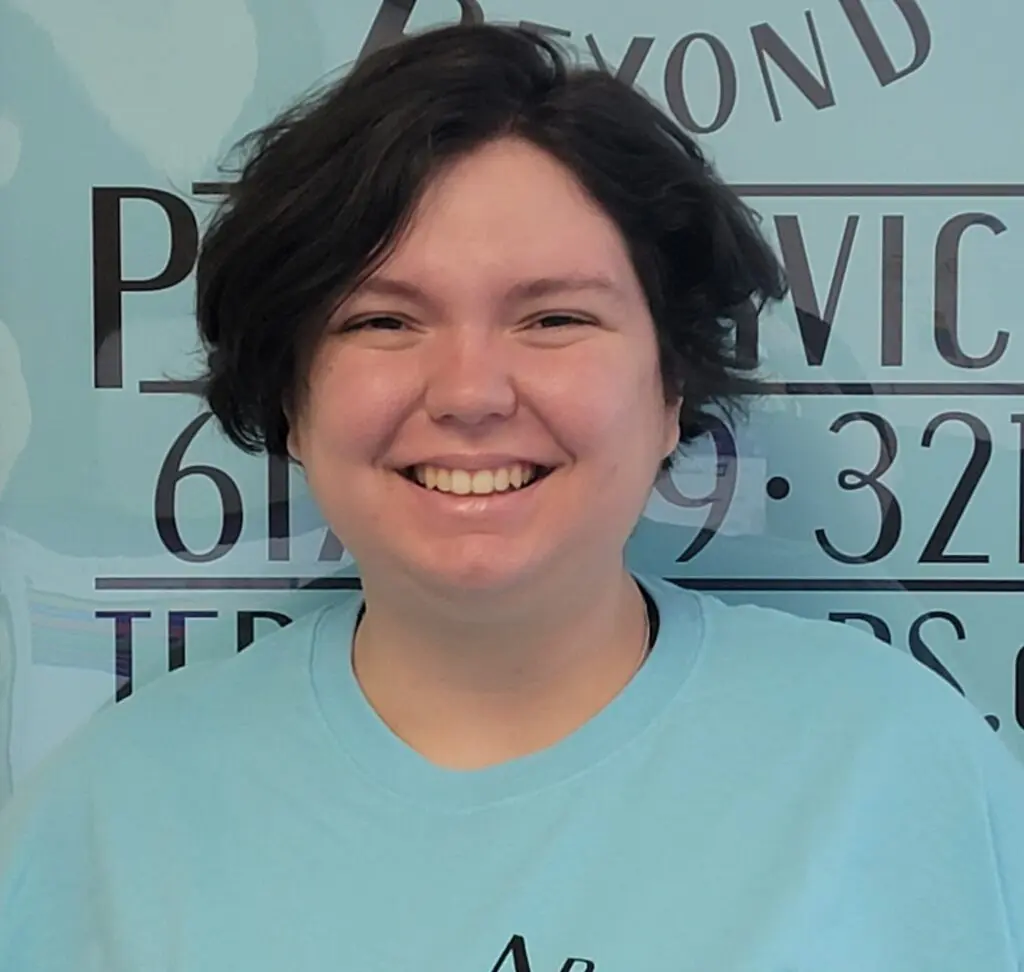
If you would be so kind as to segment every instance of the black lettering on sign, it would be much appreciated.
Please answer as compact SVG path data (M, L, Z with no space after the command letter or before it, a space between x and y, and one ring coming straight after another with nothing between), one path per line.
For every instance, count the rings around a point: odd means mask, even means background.
M905 259L905 218L901 215L885 215L882 222L881 265L881 366L886 367L900 367L903 363Z
M399 41L403 38L406 28L417 0L382 0L379 10L357 59L361 61L376 51ZM465 24L484 23L484 13L477 0L457 0L461 10L460 23Z
M115 685L115 701L119 702L131 695L133 690L133 622L137 619L148 619L152 617L152 612L139 610L110 610L94 612L97 619L110 619L114 621Z
M989 463L992 452L991 432L979 417L963 412L946 412L934 417L925 428L922 437L922 445L927 448L931 447L935 433L945 423L955 421L963 423L971 430L973 438L973 448L967 464L919 558L919 563L989 563L990 557L986 554L949 554L946 549Z
M828 620L839 623L848 623L854 621L861 621L867 624L875 638L889 645L893 644L892 632L885 620L873 614L865 612L829 612Z
M760 312L753 300L748 300L736 309L733 316L736 322L735 339L735 362L737 369L752 371L757 369L759 362L759 332L758 328Z
M168 672L184 667L186 663L186 624L189 619L215 619L219 617L219 612L215 610L173 610L168 612L167 646L168 654Z
M879 508L879 528L870 548L857 554L838 549L824 527L813 530L818 544L829 557L844 564L877 564L895 550L903 531L903 509L898 498L883 478L895 465L899 447L896 430L888 420L875 412L859 411L842 414L828 427L834 434L855 423L868 424L878 436L878 458L870 470L840 469L836 483L844 492L871 491ZM931 448L942 426L955 422L966 426L972 433L972 451L918 558L919 563L990 563L989 553L949 553L948 548L989 465L993 451L991 430L980 417L966 412L952 411L936 414L924 428L921 443L924 448ZM660 476L654 486L666 501L684 509L708 509L708 516L698 533L676 562L692 561L711 541L724 523L735 495L739 464L736 441L726 423L716 419L710 430L714 445L718 476L712 489L700 497L684 496L667 473ZM1024 563L1024 413L1010 416L1019 427L1017 561ZM785 477L776 477L765 484L769 497L780 499L788 493L789 482ZM783 491L780 496L772 488L781 483Z
M935 610L922 615L915 619L910 628L908 638L910 651L913 657L944 679L963 696L965 694L960 684L927 645L922 636L922 628L928 622L934 620L943 620L952 627L958 641L965 641L966 631L960 618L950 612L942 610Z
M942 610L935 610L919 616L912 622L908 634L908 645L911 656L942 678L961 695L966 696L962 686L925 641L922 634L924 625L935 620L944 621L952 627L958 641L963 642L967 636L963 621L953 613ZM828 620L840 623L861 621L867 624L876 638L888 644L893 644L891 629L884 619L872 613L851 611L847 612L834 611L829 613ZM1024 688L1024 648L1017 659L1018 703L1017 717L1019 722L1024 714L1021 709L1021 692ZM995 732L1001 727L999 717L990 714L983 717Z
M513 935L490 972L540 972L531 965L528 955L525 938L520 935ZM596 972L596 963L590 959L569 958L564 961L558 972Z
M667 57L664 73L665 99L672 114L683 128L698 134L710 134L722 128L732 116L737 101L738 83L735 60L721 39L708 32L693 32L678 40ZM749 28L771 113L776 122L782 121L782 110L769 62L818 110L835 106L836 100L823 48L811 11L804 12L815 63L813 69L773 27L764 21ZM913 49L909 64L897 69L880 34L862 0L838 0L879 82L884 88L921 69L931 52L931 31L917 0L893 0L909 28ZM698 42L707 47L713 57L717 79L718 104L713 119L703 124L695 120L684 85L684 68L688 52ZM383 0L357 60L400 40L404 35L417 0ZM654 44L654 37L633 37L619 66L613 70L592 32L585 40L597 66L627 83L634 84ZM484 23L485 14L479 0L457 0L462 24ZM572 36L572 30L522 19L519 26L545 34ZM707 83L702 77L700 87L706 91Z
M692 542L677 558L677 563L690 561L699 554L716 535L728 512L735 493L738 472L737 449L736 442L727 424L717 417L710 417L708 425L710 434L715 447L715 480L709 492L700 497L689 497L682 494L675 485L669 474L660 475L654 487L668 502L685 509L708 508L708 516Z
M175 440L162 465L158 475L154 503L154 512L157 532L166 549L181 560L192 563L209 563L226 555L238 541L243 528L243 503L238 484L223 470L207 464L182 465L184 455L194 438L212 417L212 413L207 412L194 419ZM219 537L212 547L204 552L196 552L187 548L178 528L176 517L176 493L179 482L196 475L211 482L217 491L221 508L221 525Z
M509 972L506 960L511 959L512 963L511 972L532 972L524 937L519 935L513 935L498 959L491 972Z
M961 243L966 230L974 226L984 226L996 235L1002 234L1008 227L994 215L983 213L962 213L948 220L939 232L935 249L934 336L936 348L947 362L961 369L982 369L990 367L1003 357L1008 347L1009 333L1003 330L997 332L993 346L983 355L973 356L964 351L960 343L959 325L960 257Z
M842 288L847 275L853 246L860 219L858 215L850 215L846 222L824 309L820 305L812 277L808 252L805 244L798 217L794 215L778 215L774 219L782 258L790 285L807 365L818 366L823 364Z
M902 512L898 498L880 479L892 466L896 459L898 444L895 430L888 421L875 413L855 412L842 415L829 427L835 433L855 421L868 422L880 436L879 457L874 467L868 472L844 468L838 475L840 489L851 491L867 488L873 492L878 500L881 516L880 531L873 545L865 554L853 555L839 550L830 542L824 529L816 529L815 535L821 548L832 558L843 563L874 563L891 553L899 539L902 528ZM990 461L992 452L992 435L986 424L977 416L963 412L944 412L932 418L923 431L922 446L929 449L939 428L948 422L961 422L972 431L973 445L970 457L918 559L920 563L986 563L990 561L988 553L954 554L946 550Z
M158 473L154 499L154 514L156 530L165 548L176 557L188 563L209 563L223 558L234 549L241 537L245 520L244 501L239 484L222 468L202 463L184 464L185 454L194 440L211 419L213 413L206 412L197 417L177 436L162 463ZM182 536L177 516L177 490L180 483L190 477L198 477L211 483L218 494L221 514L219 536L209 549L200 551L189 549ZM291 557L291 500L289 479L290 463L286 457L267 456L267 562L289 561ZM318 558L319 562L340 562L346 550L329 529L325 533Z
M682 127L693 133L707 135L720 130L732 116L737 102L738 84L735 60L721 39L710 33L696 31L680 39L674 46L666 62L664 76L665 98L671 112ZM836 106L837 99L829 74L825 55L812 12L804 12L815 63L813 70L770 24L763 22L749 28L773 120L781 123L783 114L769 62L788 79L817 111ZM910 29L913 51L910 63L901 69L896 67L862 0L840 0L842 8L880 84L885 87L908 76L922 67L931 52L931 31L917 0L894 0ZM697 122L690 107L683 79L687 54L697 40L707 46L714 60L718 91L718 108L712 120L703 124ZM630 84L634 83L645 62L655 38L636 37L615 75ZM592 35L588 35L587 42L597 64L608 71L608 60L603 57Z
M909 648L913 657L944 679L961 695L966 697L966 694L958 681L929 647L922 637L922 628L928 622L934 620L942 620L948 623L953 629L958 641L963 642L967 636L963 621L953 613L941 610L935 610L922 615L913 622L909 632ZM995 732L1000 728L1000 721L997 716L990 714L983 717Z
M589 33L586 37L586 42L596 65L602 70L629 85L633 85L655 41L655 37L633 37L630 42L625 55L617 68L613 70L609 62L600 49L595 36ZM666 77L666 89L668 84Z
M1018 425L1018 505L1017 509L1018 517L1018 563L1024 563L1024 414L1020 413L1011 414L1011 423Z
M862 0L840 0L840 4L881 85L886 87L916 71L925 63L931 51L932 45L931 33L922 9L915 0L893 0L906 21L913 41L914 51L910 64L901 69L896 69Z
M773 217L780 256L785 269L806 363L814 368L824 365L862 216L854 214L847 215L824 298L824 281L814 282L810 257L798 214L778 214ZM1010 338L1009 331L998 330L987 353L972 356L962 347L959 326L961 294L960 258L963 238L968 228L982 225L998 236L1006 230L1006 225L992 214L968 212L954 215L943 224L935 241L933 313L934 319L934 344L944 360L959 368L977 370L991 367L1005 356ZM884 369L904 365L904 343L906 232L906 217L900 214L884 214L881 219L880 314L880 364ZM737 340L744 350L744 361L759 362L757 317L738 321Z
M268 561L289 561L290 555L290 486L289 482L290 464L288 458L270 455L268 459L267 476L268 510Z
M285 627L292 623L293 619L289 616L280 612L272 611L243 610L238 612L237 619L237 651L241 652L250 646L256 640L255 629L255 623L257 619L266 620L274 622L280 627Z
M133 693L134 621L151 619L154 612L147 610L107 610L95 612L95 619L109 619L114 621L115 683L115 701L121 702ZM221 612L214 610L201 610L186 609L167 611L167 672L174 671L187 665L187 628L190 621L219 619ZM270 622L280 629L293 623L293 618L281 612L270 610L239 610L236 617L237 647L238 652L245 650L256 640L256 621Z
M180 283L191 273L198 251L198 226L194 215L184 199L162 190L139 187L96 187L92 194L93 292L93 348L95 388L121 388L123 384L122 294L133 292L149 292L167 289ZM168 258L164 268L154 276L146 279L127 279L123 278L121 212L125 200L141 200L158 205L168 219L170 233Z
M666 99L670 111L682 127L696 134L711 134L722 128L732 115L737 100L738 82L735 64L728 50L721 40L709 33L691 33L679 40L673 48L666 62L664 79ZM683 83L686 56L692 45L698 40L708 46L715 61L719 92L718 107L712 120L705 125L698 123L691 112Z
M853 422L865 422L875 429L879 437L879 455L874 467L867 472L848 468L839 472L838 483L842 490L853 491L868 488L875 496L879 505L880 529L873 544L864 554L848 554L836 548L828 538L825 529L815 529L815 536L820 547L834 560L848 564L875 563L891 553L899 539L902 527L902 511L896 496L880 479L892 466L897 454L897 435L891 424L881 416L874 413L858 411L842 415L832 423L829 430L836 434Z
M1015 669L1015 716L1018 726L1024 730L1024 648L1023 646L1017 655Z
M755 50L774 120L781 123L782 114L767 62L769 57L817 110L835 106L836 100L811 10L806 10L805 17L820 76L816 76L783 40L779 34L767 23L755 24L751 29Z

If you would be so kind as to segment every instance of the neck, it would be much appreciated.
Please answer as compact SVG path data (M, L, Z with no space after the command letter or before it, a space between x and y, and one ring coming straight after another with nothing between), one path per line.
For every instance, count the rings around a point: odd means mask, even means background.
M354 669L365 696L392 731L433 763L455 769L472 769L503 762L547 747L573 732L607 705L632 678L642 660L647 615L643 595L622 566L603 577L584 575L560 585L544 584L542 594L524 598L521 611L507 603L489 615L477 593L471 615L451 604L440 610L433 599L396 595L364 581L366 612L354 638Z

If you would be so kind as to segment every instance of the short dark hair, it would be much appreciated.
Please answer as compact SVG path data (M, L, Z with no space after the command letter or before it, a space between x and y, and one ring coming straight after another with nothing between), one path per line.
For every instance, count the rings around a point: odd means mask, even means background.
M245 158L203 237L196 269L196 315L205 356L202 395L229 438L244 451L287 456L288 418L301 408L310 364L333 306L386 259L430 179L441 166L494 139L509 135L529 140L567 167L621 230L653 315L666 397L683 394L680 422L682 443L699 436L715 406L731 411L760 387L736 341L737 323L787 292L781 266L759 230L758 218L718 176L694 140L645 95L604 71L573 65L555 42L528 28L476 23L425 30L372 54L341 79L312 94L237 143Z

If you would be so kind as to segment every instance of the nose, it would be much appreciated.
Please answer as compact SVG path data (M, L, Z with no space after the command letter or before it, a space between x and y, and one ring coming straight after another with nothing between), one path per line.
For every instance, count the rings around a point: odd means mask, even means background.
M445 336L439 336L428 360L425 405L431 418L439 422L447 421L476 426L495 418L506 418L515 412L517 399L512 373L511 348L502 348L502 337L487 328L452 328Z

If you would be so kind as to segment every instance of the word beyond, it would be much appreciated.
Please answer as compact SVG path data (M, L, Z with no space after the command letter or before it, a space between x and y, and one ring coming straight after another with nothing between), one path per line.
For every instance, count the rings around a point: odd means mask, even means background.
M691 32L674 43L662 70L665 99L675 119L688 130L700 134L715 133L729 121L737 104L739 86L736 59L722 38L710 32ZM810 43L815 63L812 69L769 23L762 22L749 27L754 52L774 121L782 121L781 105L769 65L774 65L818 111L837 105L837 100L814 15L809 9L804 14ZM837 0L880 85L886 87L919 70L931 53L931 29L917 0L892 0L910 31L914 53L908 65L897 69L863 0ZM417 0L383 0L360 54L359 59L402 38ZM648 36L633 36L617 69L612 67L593 34L586 34L586 44L598 66L630 84L634 84L658 38ZM695 118L688 93L688 80L695 91L717 90L717 103L712 118L703 124ZM687 58L696 47L712 55L714 78L709 78L706 72L687 74ZM462 23L481 23L486 17L477 0L459 0ZM542 32L570 38L572 31L549 25L521 22Z

